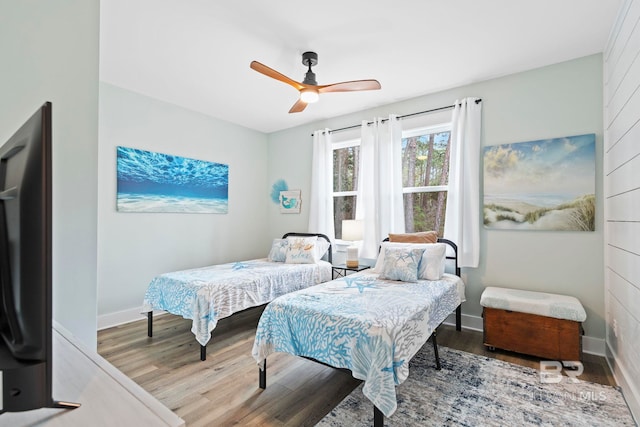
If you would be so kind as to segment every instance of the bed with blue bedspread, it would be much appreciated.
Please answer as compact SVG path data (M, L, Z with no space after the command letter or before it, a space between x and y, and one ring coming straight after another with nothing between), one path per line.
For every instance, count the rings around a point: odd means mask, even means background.
M379 269L357 273L277 298L267 305L259 321L252 354L260 366L260 387L266 388L266 357L275 352L283 352L312 359L336 368L349 369L354 377L364 381L363 393L374 405L377 419L392 415L397 407L395 386L402 383L409 375L408 363L441 323L465 301L464 283L457 274L444 273L436 280L418 279L414 281L390 280Z
M263 305L282 295L331 280L332 270L330 262L320 259L307 263L288 262L284 260L273 261L270 253L268 258L228 263L162 274L153 278L148 287L143 300L142 312L147 313L148 323L148 336L152 337L152 310L160 310L192 320L191 330L201 347L201 360L206 360L206 346L219 320L246 309ZM326 236L312 233L288 233L281 239L287 245L288 239L297 237L306 238L314 236L330 241ZM328 242L325 251L330 258L331 249Z

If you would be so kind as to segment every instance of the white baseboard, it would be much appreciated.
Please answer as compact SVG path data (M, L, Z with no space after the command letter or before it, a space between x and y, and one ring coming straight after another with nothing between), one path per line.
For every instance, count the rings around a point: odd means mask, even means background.
M97 320L98 330L100 330L143 319L147 316L140 312L140 307L118 312L100 315ZM606 345L604 339L587 336L583 336L582 339L583 352L586 353L606 357ZM462 328L470 330L483 332L483 320L481 316L477 316L462 314ZM444 322L445 324L455 326L455 314L450 314ZM154 316L165 313L163 311L154 311Z
M582 336L582 349L583 353L586 353L604 357L606 356L606 347L604 339L587 336ZM482 332L483 330L483 320L481 316L477 316L462 314L462 328L465 329ZM453 313L443 322L448 325L455 325L455 315Z
M606 344L604 339L587 336L582 336L582 349L583 353L586 353L604 357L606 357Z
M463 329L465 329L482 332L483 330L483 324L482 317L462 314L461 319L461 325ZM450 325L455 326L455 313L450 314L443 323Z
M99 315L97 319L97 324L98 330L101 330L131 322L146 319L146 314L141 312L141 308L139 307L112 313L108 313L103 315ZM159 310L154 310L153 315L156 316L166 312Z
M640 390L637 389L633 381L629 381L628 378L631 378L625 366L619 363L616 355L608 344L606 344L606 359L615 380L621 390L626 402L637 425L639 425L640 417Z

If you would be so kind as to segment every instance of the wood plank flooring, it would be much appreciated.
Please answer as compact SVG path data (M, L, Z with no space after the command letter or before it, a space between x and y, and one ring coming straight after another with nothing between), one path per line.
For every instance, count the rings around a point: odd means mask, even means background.
M154 318L154 337L148 338L145 319L98 332L98 351L102 356L185 420L188 427L241 425L246 426L313 426L360 383L349 374L301 358L279 353L268 357L267 386L265 390L258 389L258 368L251 355L256 326L263 307L258 307L234 315L219 322L207 347L207 361L199 361L199 345L190 331L191 321L172 315L162 315ZM438 344L444 346L539 369L539 359L508 352L486 350L482 343L482 333L464 330L458 333L452 326L443 325L438 330ZM583 358L584 372L579 379L609 385L616 385L604 358L586 354Z

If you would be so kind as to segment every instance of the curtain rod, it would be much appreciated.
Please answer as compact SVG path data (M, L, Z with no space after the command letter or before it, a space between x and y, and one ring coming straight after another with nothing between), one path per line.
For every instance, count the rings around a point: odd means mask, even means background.
M402 119L408 117L440 111L453 108L457 105L455 104L436 108L403 115L398 116L397 119ZM362 126L362 124L359 124L350 126L334 129L327 131L330 133L342 131L357 128ZM476 104L480 103L483 99L479 98L475 100ZM388 121L390 119L383 119L382 122ZM373 124L373 122L368 122L367 125Z

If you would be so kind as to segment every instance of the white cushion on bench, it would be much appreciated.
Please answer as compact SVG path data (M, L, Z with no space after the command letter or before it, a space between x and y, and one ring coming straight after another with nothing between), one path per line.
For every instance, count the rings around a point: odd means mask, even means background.
M483 307L499 309L533 314L543 316L582 322L586 319L586 313L583 307L577 298L569 296L547 293L495 287L487 287L482 294L480 302Z

